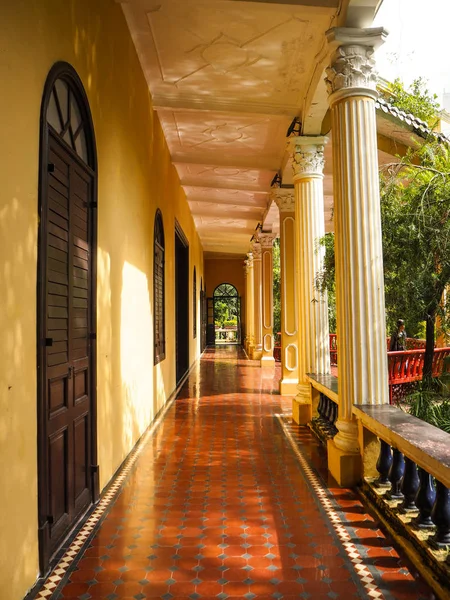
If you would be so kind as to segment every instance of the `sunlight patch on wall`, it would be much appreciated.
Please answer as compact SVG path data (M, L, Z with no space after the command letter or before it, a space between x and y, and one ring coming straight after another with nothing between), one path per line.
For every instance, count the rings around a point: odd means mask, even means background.
M123 440L124 447L128 448L132 446L148 425L152 417L153 363L153 332L147 275L129 263L125 262L123 267L122 276L120 343L120 356L122 383L122 393L124 408L122 412L123 418Z

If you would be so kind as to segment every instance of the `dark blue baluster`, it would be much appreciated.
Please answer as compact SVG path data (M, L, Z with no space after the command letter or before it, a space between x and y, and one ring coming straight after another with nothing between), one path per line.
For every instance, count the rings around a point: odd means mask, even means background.
M402 453L397 449L393 448L393 460L390 472L389 473L389 480L391 483L391 488L387 495L388 498L396 500L399 499L403 499L403 495L401 491L402 480L404 475L405 466L404 457Z
M403 481L401 490L404 496L404 500L401 506L401 510L407 512L417 510L415 499L419 488L420 482L416 464L411 460L405 456L405 467Z
M319 401L317 410L319 415L321 416L323 415L324 405L324 396L321 392L320 396L320 400Z
M379 478L374 482L377 487L383 487L387 488L390 487L390 482L388 478L389 472L391 468L393 460L392 455L391 448L389 444L382 440L380 440L380 451L376 467L377 470L380 474Z
M431 519L436 526L437 530L431 541L434 546L439 547L450 545L450 490L443 484L436 480L436 500L431 515Z
M419 510L419 516L413 521L415 525L421 528L429 528L433 527L433 523L431 519L431 514L435 501L436 493L432 477L423 469L419 467L418 470L420 485L415 501L416 506Z
M338 411L338 405L334 402L333 401L332 410L331 420L333 427L337 419Z
M331 425L331 418L333 414L333 408L334 402L327 397L328 404L327 407L327 420L329 425Z

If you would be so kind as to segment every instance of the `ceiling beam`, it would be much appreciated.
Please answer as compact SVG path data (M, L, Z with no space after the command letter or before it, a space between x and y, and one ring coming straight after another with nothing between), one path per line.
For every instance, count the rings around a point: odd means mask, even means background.
M214 158L214 167L222 168L220 167L269 171L274 173L280 168L281 158L272 158L268 159L263 157L258 160L254 155L248 156L226 158L219 150L212 153L206 151L204 157L199 157L198 154L192 154L186 153L182 155L174 151L171 155L173 164L182 164L204 165L206 155L211 162Z
M192 175L191 178L187 177L180 178L180 182L182 186L186 186L192 188L200 188L198 189L210 188L214 190L218 190L222 189L256 193L261 194L266 193L268 195L269 191L266 187L248 184L241 184L237 187L236 182L231 181L228 185L226 182L216 183L212 183L208 186L206 182L201 185L198 185L198 178L194 175Z
M245 0L251 2L257 2L263 4L293 5L301 7L328 8L337 8L339 4L339 0ZM227 0L237 2L242 0Z

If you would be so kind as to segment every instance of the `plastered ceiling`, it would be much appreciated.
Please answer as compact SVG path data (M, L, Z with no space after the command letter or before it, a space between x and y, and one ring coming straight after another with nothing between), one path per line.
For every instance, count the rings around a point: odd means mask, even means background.
M325 52L325 31L332 25L338 0L272 2L227 0L129 0L122 5L174 163L185 191L206 255L215 256L229 253L242 255L248 251L250 238L257 224L268 210L270 182L282 165L288 127L295 116L301 115L317 76L318 57Z

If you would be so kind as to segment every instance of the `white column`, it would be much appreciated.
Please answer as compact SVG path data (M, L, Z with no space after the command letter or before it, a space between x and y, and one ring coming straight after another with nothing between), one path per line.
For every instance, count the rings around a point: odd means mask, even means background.
M339 350L339 415L337 426L339 431L329 449L329 468L339 483L346 485L358 480L357 468L343 468L342 457L359 453L357 425L352 416L353 404L387 404L389 400L386 346L384 286L381 228L375 102L377 96L373 56L374 48L382 43L386 34L383 29L362 29L334 28L327 33L329 42L334 50L326 78L332 115L334 204L336 275L337 328ZM355 472L352 479L348 473Z
M299 322L299 378L298 393L293 406L293 416L298 415L298 422L303 425L312 418L311 390L306 378L306 373L329 374L330 369L328 312L327 296L316 289L315 281L318 274L323 269L324 248L318 243L325 233L323 183L324 153L325 137L293 137L288 142L293 158L293 163L295 194L295 217L296 227L298 308Z
M253 267L253 278L254 286L253 290L254 300L254 349L252 357L256 360L261 360L262 354L262 253L261 244L257 241L252 243Z
M318 293L315 283L317 275L323 268L325 249L318 243L325 233L323 181L324 157L324 145L327 140L322 137L303 137L292 138L294 181L296 196L296 218L299 246L299 293L301 321L301 345L304 349L300 353L300 361L305 371L320 374L329 374L330 370L328 313L327 295Z
M295 245L296 226L295 219L295 196L293 187L287 188L275 187L271 193L272 200L277 204L280 214L280 275L281 297L281 376L279 387L281 395L296 395L298 383L298 310L296 265L297 261Z

